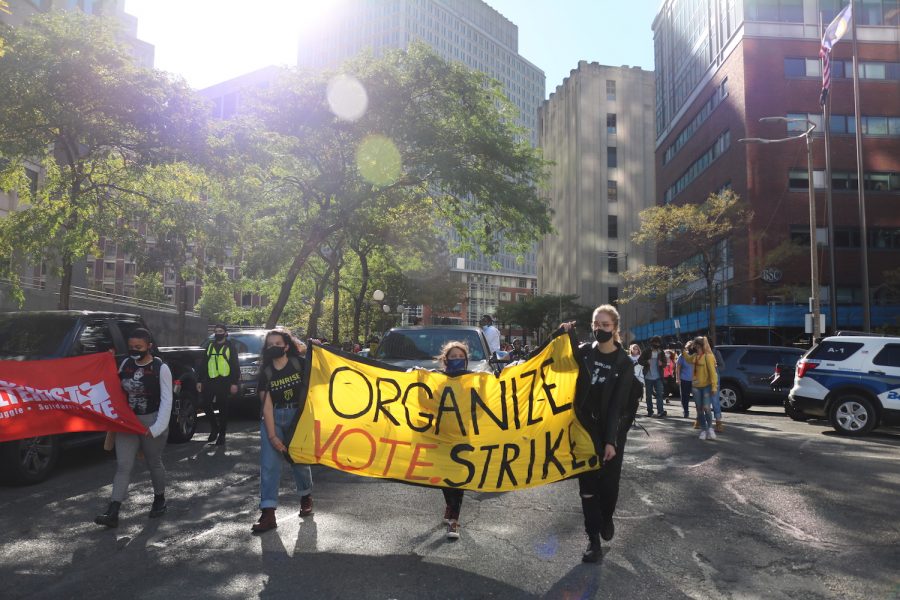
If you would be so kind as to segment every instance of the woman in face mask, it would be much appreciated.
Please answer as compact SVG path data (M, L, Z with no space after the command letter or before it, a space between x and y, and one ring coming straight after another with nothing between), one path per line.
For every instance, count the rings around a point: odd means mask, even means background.
M281 329L268 332L265 340L259 385L263 398L260 456L260 503L261 515L257 523L252 526L252 533L262 533L277 527L275 515L282 466L291 434L291 427L299 411L299 397L302 380L303 364L294 339L289 331ZM310 515L313 511L312 496L312 477L309 465L301 464L291 464L298 492L301 496L300 517Z
M468 373L468 347L465 342L457 341L450 341L445 343L436 359L442 365L444 373L450 376L456 376ZM462 489L448 488L442 488L446 506L444 516L444 523L448 525L447 534L447 539L458 539L460 535L459 517L464 493Z

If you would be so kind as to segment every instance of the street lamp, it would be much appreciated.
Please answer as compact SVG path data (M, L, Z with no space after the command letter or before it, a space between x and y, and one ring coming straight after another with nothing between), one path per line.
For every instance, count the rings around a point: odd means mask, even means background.
M798 135L780 139L744 138L737 140L740 142L766 144L782 143L800 139L805 140L807 150L810 228L811 289L812 314L811 335L811 341L814 345L819 336L820 316L819 286L818 279L817 240L815 204L815 194L812 155L812 141L811 134L816 127L815 123L805 118L789 118L777 116L760 118L760 122L801 122L806 123L807 127L806 131ZM830 283L834 287L834 280Z

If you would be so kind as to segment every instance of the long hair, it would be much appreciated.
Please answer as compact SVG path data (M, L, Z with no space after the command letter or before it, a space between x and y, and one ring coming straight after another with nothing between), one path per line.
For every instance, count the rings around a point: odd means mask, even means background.
M268 339L272 336L278 336L282 338L287 348L286 354L288 357L293 356L300 356L295 343L295 339L290 330L285 328L279 328L268 331L264 339L264 344L262 356L262 360L259 371L263 371L267 366L271 365L273 361L265 356L265 348L268 347Z
M603 313L607 314L612 318L614 325L613 339L621 345L622 341L620 335L620 316L616 308L610 304L605 304L597 307L593 312L592 318L595 319L598 313Z
M699 350L704 354L712 354L712 350L708 340L705 336L697 336L693 341L693 348L695 352Z

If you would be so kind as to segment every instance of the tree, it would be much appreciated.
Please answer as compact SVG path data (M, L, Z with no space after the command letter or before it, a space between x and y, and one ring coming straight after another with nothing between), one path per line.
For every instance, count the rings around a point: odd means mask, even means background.
M640 212L641 228L631 237L635 243L657 245L657 256L677 257L682 261L675 265L647 265L624 274L627 284L618 302L625 303L641 298L664 298L668 293L682 289L699 280L703 282L709 311L709 334L712 341L716 341L716 322L715 318L717 277L726 266L726 241L747 230L753 216L752 211L731 189L710 195L705 202L651 207Z
M7 0L0 0L0 12L3 12L7 14L11 14ZM4 54L5 50L4 49L5 42L4 38L0 35L0 59Z
M110 231L130 217L129 202L146 194L128 184L143 167L203 153L207 112L184 82L170 80L166 74L140 66L116 37L116 22L75 11L54 11L36 16L22 26L8 31L7 52L0 64L0 88L5 92L0 108L0 155L8 160L6 171L21 171L27 161L36 164L44 174L39 193L33 196L23 186L16 189L26 201L22 210L12 215L0 232L7 243L12 235L23 259L58 261L61 276L59 308L68 308L74 262L96 250L100 232Z
M533 296L521 301L498 305L496 320L502 323L518 325L528 332L537 333L542 330L551 331L557 327L562 321L575 320L581 325L586 311L590 313L590 309L577 303L577 295L548 295Z
M164 286L161 273L156 271L138 273L134 278L135 294L138 299L154 302L163 303L168 303L169 301L164 291Z
M210 268L205 272L201 297L195 307L195 311L212 322L226 322L231 321L237 307L234 298L233 283L222 269Z
M329 110L327 76L291 70L266 90L244 122L235 121L224 137L237 145L229 156L241 155L249 161L224 160L224 164L239 168L241 181L254 184L257 193L251 194L255 238L274 243L279 251L289 249L280 290L266 325L277 323L303 267L319 246L344 232L359 212L369 215L376 204L384 210L404 205L416 209L415 223L440 222L460 233L461 247L493 253L500 233L511 244L522 248L550 231L549 209L536 190L545 175L545 164L515 125L514 107L503 95L498 83L457 63L448 63L420 44L405 51L395 51L380 59L363 58L342 67L360 84L368 98L368 109L356 120L343 120ZM265 130L254 134L253 120Z

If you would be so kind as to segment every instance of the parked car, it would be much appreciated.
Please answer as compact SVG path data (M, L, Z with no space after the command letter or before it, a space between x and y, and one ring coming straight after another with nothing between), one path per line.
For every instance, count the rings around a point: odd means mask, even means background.
M482 329L472 326L410 326L394 328L385 334L373 356L377 360L404 368L421 367L429 369L440 369L441 365L433 358L439 354L442 347L447 341L456 340L466 342L469 348L469 360L468 367L469 371L486 372L496 371L509 362L508 353L502 352L492 357Z
M772 374L777 364L788 365L796 364L803 354L804 350L790 347L751 345L721 345L716 347L724 360L724 365L719 365L719 397L723 411L744 411L757 404L782 404L787 396L787 389L774 389L771 385Z
M127 336L133 329L147 326L141 317L133 314L87 311L21 311L0 314L0 360L37 360L67 357L113 350L118 365L127 355ZM84 432L30 438L0 444L0 477L19 483L36 483L45 479L53 470L61 452L72 447L101 442L104 436L102 432ZM168 440L177 443L190 441L196 427L197 396L195 386L197 380L196 367L204 355L201 347L157 347L155 351L170 367L173 377L173 405Z
M241 402L255 406L259 406L258 389L258 381L262 350L266 335L269 330L262 328L258 329L231 330L227 336L235 345L238 355L241 374L238 397ZM207 339L206 343L212 340L214 336L210 335Z
M789 392L788 406L801 418L813 417L828 418L833 428L840 434L856 436L866 435L878 426L900 424L900 338L862 335L843 336L839 335L826 338L807 353L798 363L793 386Z

